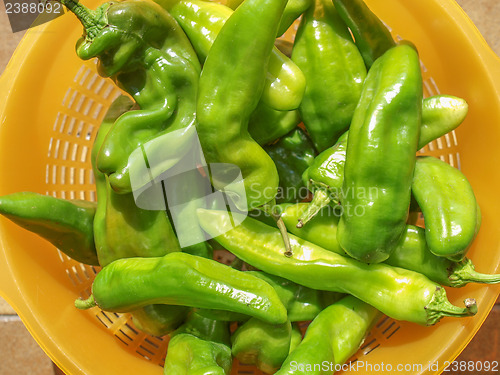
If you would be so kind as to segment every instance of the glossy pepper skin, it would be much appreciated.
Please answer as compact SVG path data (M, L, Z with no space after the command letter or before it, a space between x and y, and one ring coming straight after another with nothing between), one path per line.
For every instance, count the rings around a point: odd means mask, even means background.
M388 258L399 240L406 224L411 194L411 187L421 124L422 98L422 79L418 54L414 48L407 44L401 44L389 50L374 63L367 76L360 101L357 107L349 130L341 200L344 211L339 223L337 238L343 249L352 257L366 263L378 263Z
M367 67L369 69L378 57L382 56L385 52L396 44L391 36L390 32L380 19L367 7L363 0L333 0L333 3L338 11L340 16L350 29Z
M250 136L247 129L249 116L258 104L259 96L264 87L267 64L273 46L278 25L286 0L248 0L238 7L220 31L206 59L200 79L197 107L197 129L207 163L226 163L237 166L241 170L245 189L246 203L240 193L227 188L227 193L234 195L235 204L239 209L248 210L261 206L273 200L278 190L278 173L272 160L258 144ZM212 183L216 189L222 189L226 184L223 178L212 175ZM255 29L255 24L259 24L259 29Z
M287 310L288 319L292 322L305 321L311 321L323 309L330 304L341 298L342 294L338 293L326 292L309 288L278 276L259 271L246 271L271 285L278 295L281 301ZM200 310L199 313L204 316L223 321L229 321L246 322L251 317L222 310Z
M132 153L154 137L176 130L190 128L194 129L198 80L201 69L198 59L187 37L174 19L156 3L146 0L133 0L105 3L95 11L89 10L73 0L60 0L63 4L75 13L83 24L85 31L84 35L77 43L77 55L84 60L97 58L99 75L109 77L138 103L139 109L130 111L116 122L103 142L97 158L97 168L109 176L111 186L116 190L123 193L131 192L130 170L129 159Z
M335 145L324 151L314 159L313 163L304 173L302 177L303 182L314 194L310 208L299 220L302 226L323 207L329 203L338 204L343 184L347 142L349 130L340 137ZM432 141L457 128L464 120L468 112L468 104L464 99L448 95L437 95L423 99L422 112L422 119L419 138L418 149L422 148Z
M97 208L93 223L96 248L100 264L103 267L117 259L140 256L161 256L170 251L180 251L180 247L165 211L148 211L139 209L136 205L132 194L118 194L113 191L109 183L108 177L95 168L97 153L106 135L117 119L133 107L135 103L125 96L120 96L112 103L99 128L91 153L91 158L97 194ZM178 327L184 320L188 312L187 308L183 306L172 306L155 304L131 312L132 320L136 327L149 334L156 336L163 336Z
M299 202L307 197L306 190L302 183L302 175L307 168L313 163L316 153L314 146L305 132L300 128L296 128L281 138L275 143L264 148L275 164L279 175L279 191L276 197L276 201L278 204L286 202Z
M232 347L232 355L236 358L243 364L254 365L260 370L268 374L274 374L281 365L289 353L291 339L292 329L290 321L282 324L270 324L262 321L255 318L251 318L237 329L231 337Z
M292 59L304 73L307 83L305 93L299 109L304 124L318 152L321 152L335 143L342 133L346 131L350 124L356 106L360 98L364 80L366 76L366 69L362 58L352 39L348 29L338 15L331 1L327 0L316 0L313 4L304 14L296 35L292 53Z
M489 284L500 283L500 275L494 274L485 274L477 272L471 260L466 258L459 262L455 262L446 258L437 256L431 253L428 247L425 236L425 230L414 225L408 224L397 246L391 255L384 263L390 265L420 273L440 285L452 287L461 287L469 283L482 283ZM303 212L307 210L307 202L293 205L289 205L283 208L281 216L286 226L290 232L299 237L340 255L346 255L338 243L336 235L340 215L331 207L327 206L320 210L317 216L312 219L308 225L298 229L294 224Z
M192 0L154 0L167 10L176 19L190 39L201 62L203 64L218 34L227 20L233 13L232 9L224 5L208 1ZM273 46L270 56L261 100L272 109L280 111L287 111L297 109L303 97L305 86L305 77L295 63Z
M446 291L440 286L419 273L383 264L368 264L333 253L293 235L289 235L293 254L292 258L283 255L284 248L279 230L248 217L237 227L232 228L230 215L221 211L198 210L200 223L206 232L212 233L220 244L245 262L264 271L290 280L310 288L350 294L371 305L390 317L423 325L433 325L445 316L465 317L473 315L478 311L474 299L465 300L466 308L460 308L451 304L446 297ZM217 235L227 229L230 229L221 235Z
M342 365L361 347L367 334L380 316L379 312L371 306L351 296L347 296L323 310L310 324L307 329L304 338L295 350L291 352L276 375L309 374L332 374L334 365Z
M480 211L472 188L466 177L456 168L432 156L419 156L416 163L415 172L413 177L412 190L415 199L422 211L425 223L426 240L431 252L438 256L446 257L452 260L459 261L464 258L480 227Z
M96 277L93 283L91 297L86 301L78 300L75 304L80 308L88 308L98 305L102 310L116 312L128 312L152 304L180 305L201 308L228 310L256 317L272 323L281 324L287 320L286 310L273 288L265 282L247 273L235 270L216 261L180 252L173 252L162 257L150 258L129 258L119 259L103 268Z
M89 265L98 266L99 264L94 242L93 223L96 207L96 203L79 200L67 200L30 192L19 192L0 197L0 214L4 216L21 227L34 233L48 241L71 258L79 262Z

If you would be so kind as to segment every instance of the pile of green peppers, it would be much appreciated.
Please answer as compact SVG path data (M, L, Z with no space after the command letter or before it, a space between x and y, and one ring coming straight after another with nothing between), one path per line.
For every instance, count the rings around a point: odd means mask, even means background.
M99 75L110 78L124 93L110 107L95 137L91 157L98 202L66 200L31 192L15 192L0 198L0 214L48 241L72 259L99 268L90 294L75 300L75 307L131 314L135 327L151 335L170 337L164 368L164 374L230 374L233 358L269 374L327 374L323 368L315 370L299 364L344 364L358 349L381 315L426 326L433 325L444 317L470 317L478 311L474 298L465 299L463 308L449 302L444 287L461 287L468 283L500 283L500 276L478 273L466 255L481 226L481 212L470 183L458 169L433 156L417 156L417 150L461 125L469 109L465 100L445 94L424 99L418 49L409 41L395 42L387 28L362 0L253 0L221 2L198 0L127 0L105 3L92 11L76 0L58 0L77 16L85 29L75 48L80 59L97 59ZM158 157L159 171L149 166L154 178L174 168L182 160L204 160L206 166L225 165L236 167L241 183L231 185L232 170L210 175L210 191L224 192L234 206L203 199L209 195L195 174L187 174L183 180L161 181L166 200L182 200L182 222L175 222L171 207L147 208L138 203L132 178L139 164L136 153ZM282 52L277 39L295 22L298 27L294 41ZM229 266L213 260L213 247L224 249L236 259ZM181 230L200 240L185 245L179 236ZM191 144L193 132L198 137L203 159ZM311 322L303 332L297 322ZM421 214L423 227L412 220Z

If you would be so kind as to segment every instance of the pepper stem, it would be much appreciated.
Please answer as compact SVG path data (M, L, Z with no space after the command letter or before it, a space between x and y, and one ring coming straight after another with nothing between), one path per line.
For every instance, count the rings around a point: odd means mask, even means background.
M469 283L476 283L493 284L500 283L500 274L485 274L477 272L471 260L466 258L464 261L454 264L449 275L449 279L452 287L461 287Z
M296 226L297 228L301 228L315 216L322 208L326 206L331 202L331 198L329 193L326 188L319 188L315 190L313 198L309 204L307 209L300 217Z
M79 299L75 300L75 307L79 309L84 310L97 306L97 304L94 299L94 297L92 294L88 299L84 300L83 299Z
M436 291L428 305L424 307L427 314L427 325L434 325L442 318L446 316L453 317L465 317L474 315L478 312L476 301L472 298L468 298L464 300L465 308L458 307L450 303L447 297L445 289L441 287L436 287Z
M278 228L280 232L284 243L285 249L284 255L287 257L291 257L293 255L293 251L292 251L287 229L285 224L281 216L281 212L279 212L280 208L276 204L275 200L271 201L273 202L263 205L260 209L261 209L272 217L276 222Z
M86 32L89 39L94 39L98 35L99 31L105 27L107 23L104 16L103 8L101 7L96 11L91 10L86 7L79 2L75 0L55 0L62 4L72 12L79 20L82 24Z

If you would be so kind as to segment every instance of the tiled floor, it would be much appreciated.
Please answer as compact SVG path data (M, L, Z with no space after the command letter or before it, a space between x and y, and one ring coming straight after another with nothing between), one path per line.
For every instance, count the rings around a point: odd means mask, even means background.
M0 375L64 375L60 370L56 368L35 342L13 310L5 301L0 298L0 330L1 334L0 347ZM488 361L499 360L500 356L500 299L473 340L456 361ZM458 2L471 17L494 50L500 56L500 24L498 20L500 16L500 2L496 0L458 0ZM8 22L3 2L0 1L0 72L3 71L15 47L21 39L22 33L12 34ZM471 375L470 371L453 372L458 375ZM473 372L474 375L480 374L480 372Z

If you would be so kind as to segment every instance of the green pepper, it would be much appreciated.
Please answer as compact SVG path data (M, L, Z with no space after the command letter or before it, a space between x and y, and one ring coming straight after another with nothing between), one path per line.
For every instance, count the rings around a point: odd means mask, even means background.
M246 271L271 285L278 295L281 301L287 310L288 319L292 322L312 320L322 309L341 298L340 293L328 293L302 286L291 281L274 275L259 271ZM251 317L222 310L199 310L199 314L209 318L224 321L231 321L244 322Z
M184 324L171 334L164 366L164 374L194 375L197 374L212 374L229 375L231 368L232 361L230 345L230 339L229 324L225 322L221 322L205 318L193 311Z
M94 242L93 223L96 207L95 203L82 200L66 200L30 192L19 192L0 197L0 213L21 227L34 233L48 241L72 259L85 264L98 266L99 264Z
M166 211L153 211L140 209L136 204L132 193L124 194L118 194L111 187L108 177L99 171L96 166L97 153L107 134L115 122L133 106L133 102L123 95L114 102L100 126L92 150L91 156L97 195L97 208L94 220L94 231L95 243L100 265L105 266L118 258L142 256L160 256L172 251L180 251L180 247L168 217Z
M338 228L337 237L342 248L351 256L366 263L378 263L388 258L395 247L405 227L410 203L412 181L420 130L422 105L422 79L418 54L414 48L407 44L401 44L389 50L374 63L367 76L360 101L357 107L350 127L347 145L341 201L344 209Z
M431 253L428 247L425 236L425 229L412 225L407 225L405 230L397 246L391 255L384 263L420 273L440 285L452 287L461 287L469 283L480 283L491 284L500 283L500 275L494 274L485 274L477 272L471 260L466 258L458 263L446 258L437 256ZM340 215L330 206L325 207L319 211L318 215L314 217L308 225L299 229L295 225L298 217L307 210L308 203L300 203L283 208L281 217L289 231L298 237L341 255L346 255L338 243L336 236L337 228Z
M371 305L388 316L398 320L408 321L424 325L433 325L445 316L464 317L474 315L478 310L474 299L465 299L465 308L459 308L448 301L445 289L419 273L390 266L382 263L368 264L333 253L293 235L289 235L293 254L290 258L283 255L284 249L279 230L248 217L244 221L223 211L197 210L202 228L211 235L223 246L242 260L268 273L282 277L313 289L345 293L350 294ZM233 228L231 221L233 217L243 223Z
M304 73L307 83L305 93L299 109L304 124L316 148L320 152L333 145L342 133L346 131L350 124L354 111L359 100L366 75L366 68L359 52L353 41L348 29L342 21L330 0L315 0L314 4L306 11L298 28L292 53L292 59Z
M201 339L191 334L183 333L175 335L169 342L167 354L164 366L164 374L169 375L173 374L178 375L199 375L203 374L218 375L230 375L232 361L231 354L231 350L228 346L218 343Z
M291 333L290 344L289 353L290 353L299 345L302 340L302 333L299 325L297 322L293 322L292 325L292 329Z
M96 166L97 153L109 130L118 118L132 108L134 104L127 96L120 96L112 103L99 128L91 153L91 158L97 194L97 208L93 224L95 243L100 265L105 266L114 260L124 257L147 256L158 256L163 255L170 251L180 251L180 247L165 211L148 211L139 209L136 205L132 194L117 194L111 188L108 177L99 171ZM183 306L151 305L131 312L132 319L136 327L151 335L162 336L176 328L183 322L189 310Z
M396 45L393 39L390 32L380 19L367 7L363 0L333 0L333 3L338 10L339 14L350 29L354 37L356 44L359 49L368 69L372 66L376 59L384 54L389 49Z
M77 55L84 60L98 58L98 69L100 76L109 77L138 103L140 109L129 111L117 120L103 142L97 158L97 168L109 176L111 186L116 190L123 193L131 192L130 170L136 168L129 164L129 158L135 150L140 154L143 163L141 147L152 138L178 130L194 129L198 81L201 69L198 59L187 37L175 20L163 8L151 1L139 0L104 3L94 12L73 0L59 0L80 18L86 32L77 44ZM178 147L175 152L180 154L184 148Z
M298 126L301 121L300 115L298 110L286 111L279 111L272 108L260 101L255 109L250 116L248 126L248 131L253 139L260 145L266 145L275 141L284 136Z
M289 354L292 329L290 321L282 324L270 324L255 318L251 318L237 329L231 337L232 345L232 355L239 360L240 364L255 365L257 368L265 373L274 374Z
M276 203L291 202L297 202L307 197L305 188L302 183L302 175L307 168L313 163L316 153L313 144L304 131L300 128L296 128L284 136L277 142L264 148L275 164L279 175L279 190L276 199Z
M214 42L223 26L233 13L230 8L220 4L207 1L193 0L154 0L168 11L176 19L190 39L196 51L201 62L204 63ZM261 100L267 105L275 110L286 111L297 109L302 99L305 88L305 78L300 69L287 57L276 48L272 48L270 56ZM239 48L247 47L252 44L245 44ZM276 34L270 34L274 41Z
M299 219L299 226L305 225L322 207L330 203L338 205L344 178L344 169L347 143L348 131L339 138L336 144L316 157L311 166L302 175L303 183L315 194L308 211ZM436 95L423 100L422 111L422 120L418 146L419 150L432 141L457 128L464 120L468 111L468 103L463 99L448 95Z
M286 0L247 0L236 10L223 26L207 56L200 79L197 112L197 129L202 147L207 163L224 163L234 165L241 170L246 196L242 197L240 191L233 191L233 187L227 187L227 173L217 176L212 175L212 183L217 190L225 189L228 195L233 195L236 207L241 210L249 210L266 204L274 199L278 189L278 173L272 160L265 152L250 136L247 129L249 116L258 104L260 94L264 87L267 63L273 46L278 25ZM257 23L259 28L254 28Z
M311 322L306 331L304 338L295 350L291 352L276 375L307 374L332 374L353 355L361 346L367 334L380 316L380 314L376 309L352 296L347 296L324 310Z
M426 240L430 250L433 254L457 261L463 260L480 226L480 211L472 187L462 172L437 158L430 156L419 156L416 163L412 186L412 192L424 216Z
M74 303L78 308L85 309L96 306L106 311L117 312L128 312L152 304L161 304L187 306L199 308L228 310L256 317L271 323L280 324L287 320L286 310L273 288L267 283L248 273L235 270L216 261L180 252L174 252L161 257L119 259L109 264L98 273L92 285L92 295L86 300L78 300Z

